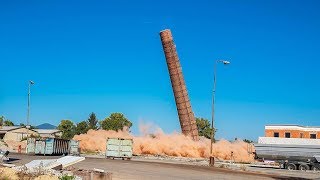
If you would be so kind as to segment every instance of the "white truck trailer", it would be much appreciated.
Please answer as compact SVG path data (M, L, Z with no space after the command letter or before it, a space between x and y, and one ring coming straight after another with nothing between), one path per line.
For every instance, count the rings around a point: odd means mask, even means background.
M264 137L260 137L258 143L254 145L255 149L255 153L256 159L267 160L275 161L279 163L281 168L292 170L311 170L320 171L320 139L312 139L290 138L282 138Z

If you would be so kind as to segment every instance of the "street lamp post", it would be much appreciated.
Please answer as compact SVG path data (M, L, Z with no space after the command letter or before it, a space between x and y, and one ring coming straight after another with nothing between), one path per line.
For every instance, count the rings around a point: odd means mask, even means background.
M213 142L214 126L214 105L215 99L216 83L216 67L218 63L224 63L222 64L226 65L230 64L230 62L225 60L217 60L214 64L214 76L213 83L212 100L212 111L211 128L212 128L211 131L211 135L210 152L210 165L213 165L214 163L214 159L211 157L212 155L213 148L212 150Z
M31 127L29 126L30 114L30 93L31 87L34 83L31 79L28 83L28 97L27 112L27 128Z

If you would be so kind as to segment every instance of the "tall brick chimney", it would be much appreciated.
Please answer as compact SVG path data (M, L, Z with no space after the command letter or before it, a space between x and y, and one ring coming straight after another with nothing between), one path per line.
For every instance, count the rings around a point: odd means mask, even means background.
M195 140L198 140L198 132L196 123L187 91L181 68L179 59L177 54L176 49L170 29L167 29L160 32L160 35L165 56L169 72L171 83L173 90L174 95L177 109L181 128L183 134L191 137Z

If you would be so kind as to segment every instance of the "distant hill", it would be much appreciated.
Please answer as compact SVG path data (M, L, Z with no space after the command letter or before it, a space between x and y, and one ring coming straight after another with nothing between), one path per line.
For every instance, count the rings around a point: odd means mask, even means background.
M51 124L47 123L44 123L35 127L38 129L56 129L57 127Z

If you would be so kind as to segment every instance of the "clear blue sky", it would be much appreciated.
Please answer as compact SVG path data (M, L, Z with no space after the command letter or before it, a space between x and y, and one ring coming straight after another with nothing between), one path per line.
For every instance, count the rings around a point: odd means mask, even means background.
M31 122L36 125L46 122L57 125L61 119L69 119L78 122L86 119L90 112L95 112L100 120L114 112L122 112L134 123L133 132L137 133L139 121L152 122L162 128L165 132L180 131L173 95L158 31L171 28L176 43L192 105L196 116L211 119L211 96L214 60L227 59L233 63L227 67L219 66L217 74L216 113L216 125L218 129L218 138L232 139L236 137L255 139L264 134L264 124L284 124L319 125L320 111L320 70L320 34L320 1L269 0L265 1L158 1L82 1L73 1L0 1L0 8L0 113L16 123L26 122L27 92L27 82L32 79L36 84L32 87L31 110Z

